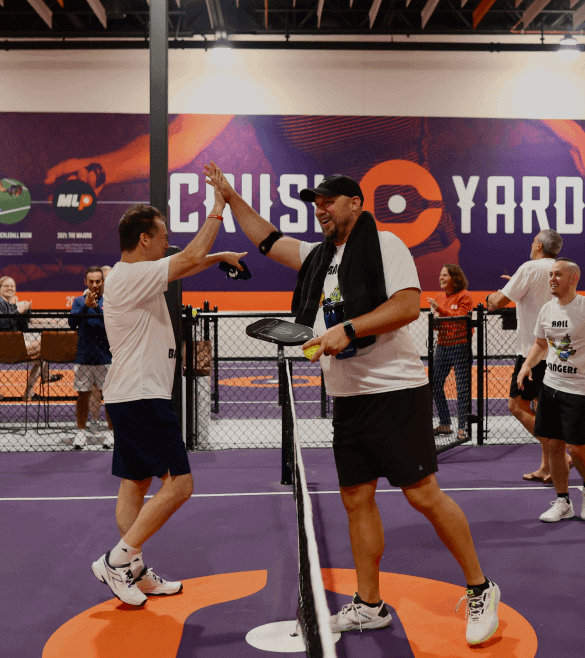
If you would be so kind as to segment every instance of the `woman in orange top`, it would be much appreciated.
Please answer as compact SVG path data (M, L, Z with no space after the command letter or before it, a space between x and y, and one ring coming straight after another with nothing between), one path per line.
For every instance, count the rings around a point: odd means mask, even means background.
M439 425L434 431L436 435L451 434L451 417L444 389L445 382L452 368L455 370L458 410L458 438L467 438L467 418L470 402L470 389L468 377L469 366L466 323L461 322L440 322L434 362L433 381L433 393L439 416ZM433 313L439 317L465 316L473 307L472 297L467 291L468 281L460 267L453 264L445 264L440 272L439 283L442 291L437 295L437 299L427 298Z

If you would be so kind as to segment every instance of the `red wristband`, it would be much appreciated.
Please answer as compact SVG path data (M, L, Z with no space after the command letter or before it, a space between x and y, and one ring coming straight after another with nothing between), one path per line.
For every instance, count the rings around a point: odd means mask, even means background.
M209 217L207 218L215 218L221 221L223 221L223 217L219 215L211 214L207 216Z

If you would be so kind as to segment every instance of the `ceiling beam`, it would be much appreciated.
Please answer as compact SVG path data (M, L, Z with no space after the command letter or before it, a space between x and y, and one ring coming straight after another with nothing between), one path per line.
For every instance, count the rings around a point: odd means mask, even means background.
M29 3L37 13L47 25L48 27L52 29L52 12L48 6L41 0L28 0Z
M573 30L577 30L585 20L585 4L574 11L573 17Z
M306 41L288 40L280 37L275 41L260 40L256 41L232 40L231 44L235 49L270 50L283 50L364 51L416 51L459 52L554 52L558 49L558 44L524 43L450 42L408 41L355 41L351 40L337 41L320 40ZM76 49L111 50L149 49L149 39L118 40L114 39L70 39L62 40L62 38L42 39L37 38L23 41L13 41L3 38L0 42L0 46L3 51L16 50L72 50ZM208 49L210 44L209 40L170 39L168 43L169 49ZM579 50L584 50L582 45Z
M476 8L473 13L473 29L476 29L479 24L494 4L496 0L481 0L480 4Z
M104 28L107 29L107 22L106 13L105 9L100 0L87 0L88 4Z
M540 13L550 2L552 0L534 0L524 12L522 16L522 22L525 29L529 26L532 22Z
M373 2L369 12L369 26L371 30L375 21L381 5L381 0L373 0Z
M437 6L440 0L427 0L427 1L421 12L422 28L424 29L429 20Z
M319 30L321 26L321 18L323 10L324 4L324 0L318 0L317 11L317 26Z

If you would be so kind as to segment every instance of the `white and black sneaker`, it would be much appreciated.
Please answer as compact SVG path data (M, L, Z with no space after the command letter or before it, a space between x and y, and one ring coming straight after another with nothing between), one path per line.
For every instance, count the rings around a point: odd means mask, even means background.
M109 586L114 595L123 602L135 606L142 606L147 600L145 594L138 588L129 563L118 567L113 567L108 563L109 551L92 564L92 570L97 579L101 582Z
M89 431L85 429L78 429L76 433L75 438L73 442L74 449L79 450L83 449L87 442Z
M363 602L357 593L355 593L351 603L344 606L340 612L331 617L331 628L332 632L337 633L359 629L360 631L372 629L379 629L387 627L391 622L391 616L385 604L382 600L375 607L371 607Z
M500 600L500 591L498 586L489 580L489 587L483 591L479 588L474 587L467 590L466 595L461 598L455 609L457 611L462 601L466 600L466 612L467 622L466 639L469 645L473 645L481 643L486 641L493 636L497 629L499 623L497 611Z
M136 585L142 593L151 596L167 596L177 594L181 592L183 588L183 584L178 581L174 582L165 580L154 573L152 569L144 566L140 574L135 580Z
M102 444L102 448L106 450L113 449L114 445L114 435L112 430L108 429L102 432L103 440Z
M563 497L559 497L550 503L551 507L549 509L538 518L543 522L552 523L562 520L569 519L574 517L574 511L572 503L569 499Z

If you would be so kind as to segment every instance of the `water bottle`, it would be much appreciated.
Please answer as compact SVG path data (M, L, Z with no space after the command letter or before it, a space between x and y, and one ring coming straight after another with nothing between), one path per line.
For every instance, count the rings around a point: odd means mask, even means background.
M344 304L342 301L334 302L330 298L326 298L323 302L323 307L324 319L327 329L344 322ZM357 349L352 341L350 341L349 345L342 351L335 356L335 358L340 360L352 357L357 354Z

